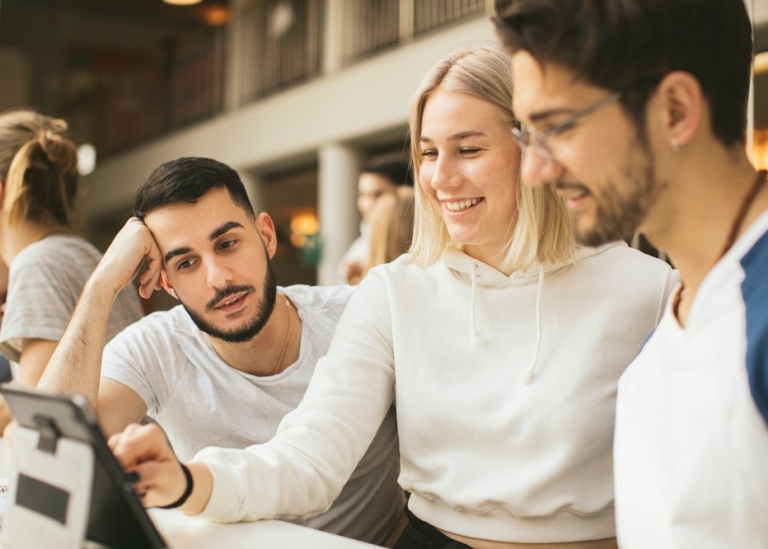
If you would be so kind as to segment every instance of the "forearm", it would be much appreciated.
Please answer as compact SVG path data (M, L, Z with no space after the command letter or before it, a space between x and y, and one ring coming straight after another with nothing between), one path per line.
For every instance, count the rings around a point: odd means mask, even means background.
M107 326L112 305L117 294L115 289L107 285L100 284L98 279L92 278L86 285L68 326L46 368L38 384L39 388L51 391L78 393L86 397L95 411L97 407L102 355L106 339Z

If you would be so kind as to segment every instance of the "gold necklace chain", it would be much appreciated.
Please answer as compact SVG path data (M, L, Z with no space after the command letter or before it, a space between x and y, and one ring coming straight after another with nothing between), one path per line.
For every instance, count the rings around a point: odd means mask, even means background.
M759 170L757 174L752 186L747 194L744 198L740 207L733 221L728 234L726 242L717 260L718 261L731 249L737 238L746 217L763 184L766 180L766 170ZM679 319L679 309L685 287L684 283L681 281L672 303L672 311L675 317Z
M276 375L282 366L287 348L290 339L292 328L292 322L291 303L289 299L284 296L283 297L285 301L288 312L288 326L285 338L283 342L281 351L275 368L272 374L273 376Z

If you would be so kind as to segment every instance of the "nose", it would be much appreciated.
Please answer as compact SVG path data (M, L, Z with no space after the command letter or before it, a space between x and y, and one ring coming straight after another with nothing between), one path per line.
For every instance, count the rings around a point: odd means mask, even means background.
M224 288L229 285L229 284L233 278L233 271L223 262L214 260L214 261L209 262L207 273L208 285L213 288L218 289Z
M556 161L545 156L533 147L529 147L525 152L522 159L521 178L523 183L532 187L542 186L557 179L562 174L563 170L562 166Z
M428 183L433 189L438 190L456 186L460 180L461 176L457 171L455 165L449 155L442 155L430 163L428 170Z

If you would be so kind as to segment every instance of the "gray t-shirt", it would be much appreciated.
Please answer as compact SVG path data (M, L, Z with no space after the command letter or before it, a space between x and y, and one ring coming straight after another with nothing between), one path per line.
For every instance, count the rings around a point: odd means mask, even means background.
M223 361L212 348L209 337L198 329L182 306L149 315L120 334L105 348L101 376L120 382L135 391L147 405L149 415L162 426L180 459L190 459L200 450L209 446L240 448L269 441L273 437L282 418L298 406L306 390L318 359L326 353L339 318L352 292L349 286L317 287L298 285L280 289L294 304L302 320L302 335L299 359L278 375L259 377L236 370ZM393 528L403 506L402 491L397 484L399 469L398 439L394 414L391 409L376 437L339 497L327 512L309 521L304 525L381 545Z
M102 257L101 253L89 242L81 237L70 235L52 235L30 245L23 249L13 260L9 272L9 285L5 310L0 331L0 352L10 360L19 362L22 338L33 338L54 341L60 340L69 322L84 286ZM136 289L130 284L117 297L111 311L107 332L108 341L124 328L142 317L141 305Z

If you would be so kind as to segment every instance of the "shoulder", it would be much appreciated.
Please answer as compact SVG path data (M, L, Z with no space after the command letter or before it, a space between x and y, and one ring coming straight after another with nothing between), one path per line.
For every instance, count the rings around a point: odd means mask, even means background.
M178 305L170 310L154 312L137 320L115 336L110 343L119 344L132 344L150 341L155 343L164 342L171 344L183 344L184 341L194 337L199 330L182 306Z
M744 274L741 290L746 318L746 336L747 344L746 363L750 387L753 398L764 419L768 424L768 276L764 273L768 272L768 231L761 234L740 261Z
M301 308L321 311L328 308L332 309L345 306L356 290L356 286L344 285L319 286L299 285L291 285L293 286L281 287L278 289L293 301L292 302Z
M576 260L576 265L582 265L599 271L607 279L623 278L625 284L641 284L645 282L663 281L667 285L674 278L673 269L666 262L630 247L621 242L608 244L599 248L583 248L579 250L580 257Z
M32 266L36 268L47 267L59 271L70 266L84 267L93 270L100 259L101 254L91 243L81 237L68 235L55 235L43 239L26 247L16 256L11 266L11 271L18 271Z

